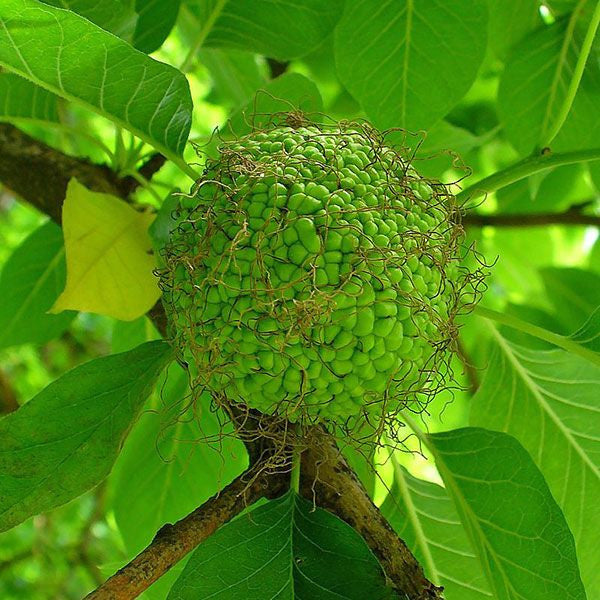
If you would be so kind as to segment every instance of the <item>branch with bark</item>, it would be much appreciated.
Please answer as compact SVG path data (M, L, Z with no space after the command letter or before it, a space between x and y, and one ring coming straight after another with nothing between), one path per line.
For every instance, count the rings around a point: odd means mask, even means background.
M289 475L282 473L274 473L264 467L269 461L269 441L261 438L257 418L249 418L246 412L242 420L232 416L244 430L242 434L250 459L251 468L207 502L176 524L163 526L150 545L129 563L87 597L96 600L129 600L137 597L172 566L221 526L261 497L274 498L288 488ZM381 563L388 578L398 592L411 600L440 600L443 592L426 578L421 567L404 543L393 531L341 455L332 436L323 431L315 431L319 449L303 452L301 492L318 506L330 511L354 527L363 537ZM25 134L11 125L0 124L0 181L17 195L60 223L61 209L69 179L75 177L92 190L110 193L129 201L133 188L130 178L121 178L105 166L94 164L84 159L69 156ZM161 305L157 304L148 314L161 333L166 333L166 318Z

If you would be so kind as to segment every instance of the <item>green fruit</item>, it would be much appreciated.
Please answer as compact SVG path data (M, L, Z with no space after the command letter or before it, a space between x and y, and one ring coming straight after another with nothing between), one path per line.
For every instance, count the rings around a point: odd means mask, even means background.
M452 196L439 184L431 185L414 171L401 152L385 145L371 128L359 124L333 127L277 127L222 144L219 158L209 162L193 198L183 198L176 214L177 223L165 252L161 282L174 343L180 359L188 365L194 389L207 389L222 400L244 404L268 414L276 412L293 421L307 419L346 421L348 417L377 412L378 397L390 411L406 401L408 390L426 384L443 347L453 335L452 318L460 304L458 268L460 229L451 221L455 210Z

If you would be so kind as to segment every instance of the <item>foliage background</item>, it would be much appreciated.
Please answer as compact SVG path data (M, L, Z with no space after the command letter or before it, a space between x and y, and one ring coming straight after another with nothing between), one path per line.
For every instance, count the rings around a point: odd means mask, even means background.
M295 107L322 112L336 119L367 118L380 128L401 127L414 133L398 134L413 150L417 167L424 174L466 187L549 145L554 153L598 148L600 136L600 55L595 41L570 111L558 133L553 136L590 25L599 9L592 0L431 1L301 1L184 0L180 2L49 0L44 4L70 9L157 60L181 69L190 85L194 108L189 140L207 146L216 127L228 124L239 133L247 127L245 115ZM156 387L106 482L83 496L0 535L0 597L8 599L80 598L147 544L161 525L185 515L245 468L246 460L242 446L231 441L222 449L199 443L196 422L181 418L175 427L165 428L186 388L185 376L173 365ZM425 423L432 432L474 425L513 434L527 450L541 470L575 537L580 568L589 599L600 593L598 557L593 540L598 534L598 405L594 390L600 379L599 366L522 331L471 314L461 328L462 359L454 364L461 387L435 399ZM565 336L579 329L600 305L600 241L598 237L600 162L579 161L531 175L477 200L477 218L465 219L468 239L493 265L483 305ZM164 123L153 131L141 100L128 112L122 109L145 64L141 53L127 54L112 34L105 102L94 99L102 39L90 37L87 56L78 45L57 63L52 29L36 31L36 42L49 51L29 72L12 55L6 26L0 40L0 118L68 153L107 163L122 175L132 174L155 147L172 160L135 194L138 201L157 208L173 188L187 189L189 169L180 157L182 139ZM128 323L88 312L62 313L49 321L46 313L64 287L64 254L59 228L4 188L0 197L0 298L0 411L7 413L25 403L66 371L92 358L127 350L158 335L144 316ZM490 597L490 587L427 450L424 456L401 453L375 457L378 478L359 464L375 498L436 583L444 583L449 600ZM31 313L21 317L13 293L16 279L36 290ZM37 0L9 0L0 10L0 23L11 24L11 10L34 16ZM156 77L172 77L182 102L173 115L186 114L185 79L157 70ZM168 574L145 596L163 599L176 573ZM218 430L215 418L205 409L201 423L203 436ZM64 66L64 76L58 85L43 64ZM200 161L189 144L182 156L191 165ZM90 70L81 66L89 56ZM143 89L152 96L152 83Z

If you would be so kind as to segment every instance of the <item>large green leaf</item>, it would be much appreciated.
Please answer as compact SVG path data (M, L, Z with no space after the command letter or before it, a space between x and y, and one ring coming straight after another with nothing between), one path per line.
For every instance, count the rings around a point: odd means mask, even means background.
M528 35L515 47L508 60L501 79L498 96L498 109L508 139L520 153L527 154L544 142L545 137L553 126L565 96L580 49L581 39L578 28L571 28L567 19L563 19L550 26L544 26ZM597 118L598 103L600 98L600 66L589 60L570 112L560 132L552 143L552 149L567 150L596 146L600 135L600 123Z
M174 68L149 58L118 38L73 12L48 6L33 0L3 0L0 7L0 65L61 96L78 103L127 128L168 156L175 157L183 152L190 126L192 103L188 85L184 76Z
M58 122L57 96L12 73L0 73L0 119L28 119Z
M221 47L248 50L281 60L293 59L307 54L321 43L332 30L340 16L343 5L342 0L265 0L258 2L247 0L187 0L188 7L198 19L202 27L198 29L196 46L203 42L206 47Z
M444 597L448 600L483 600L491 597L483 572L451 500L443 487L413 477L400 465L396 463L394 473L394 484L380 509L401 539L403 539L423 567L428 578L436 584L444 586Z
M429 435L426 439L433 453L441 476L482 565L496 600L585 600L586 596L579 573L573 538L564 516L549 490L544 478L525 449L512 437L503 433L476 428L467 428Z
M486 2L481 0L432 0L426 3L404 0L347 0L344 14L336 30L335 48L338 71L343 83L364 108L371 120L380 127L402 127L412 130L428 128L447 113L462 97L473 83L486 50L487 13Z
M562 350L534 351L508 342L497 332L495 336L497 347L492 357L481 387L473 400L471 416L471 423L507 432L516 437L530 453L544 475L555 498L561 506L575 538L583 579L591 599L600 595L600 556L597 551L597 540L600 529L600 436L600 414L597 389L600 384L600 367L582 358Z
M196 549L168 596L168 600L202 600L210 598L220 598L224 600L315 599L380 600L391 597L391 590L386 587L382 569L362 538L348 525L323 509L314 509L313 504L290 491L281 498L262 505L221 528Z
M163 0L136 0L135 7L138 17L133 37L133 45L140 50L147 53L153 52L159 48L168 36L176 21L180 6L181 0L170 0L166 2Z
M164 342L151 342L126 353L96 359L74 369L55 381L18 410L0 420L0 532L10 528L31 516L63 504L99 483L109 472L121 448L124 439L136 418L158 375L171 357L170 347Z
M65 257L61 230L56 224L49 222L33 232L13 253L6 263L0 277L0 347L29 343L41 344L61 334L70 324L76 313L68 312L58 315L47 314L50 308L64 287L65 279Z
M158 385L144 413L132 431L118 460L111 480L115 491L113 507L116 521L128 550L135 553L148 544L162 525L179 520L216 493L243 471L247 463L246 453L243 444L234 437L224 415L211 410L210 397L204 396L186 411L185 407L190 397L187 373L174 363Z

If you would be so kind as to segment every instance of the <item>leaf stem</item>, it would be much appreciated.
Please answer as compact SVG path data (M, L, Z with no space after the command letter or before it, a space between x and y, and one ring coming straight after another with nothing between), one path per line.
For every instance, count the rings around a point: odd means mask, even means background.
M484 178L457 194L456 198L461 205L467 202L496 191L524 178L541 171L554 167L581 162L600 160L600 147L591 149L553 154L551 153L539 154L525 158L506 168Z
M178 69L184 73L188 72L194 58L202 46L206 38L222 11L225 5L227 0L217 0L216 4L206 20L197 37L181 65Z
M593 363L600 365L600 354L586 348L569 337L554 333L548 330L525 321L517 317L479 306L474 308L475 314L488 320L496 322L550 343L561 348L566 351L579 356Z
M569 86L559 112L552 128L542 142L542 147L548 147L555 138L563 126L569 114L581 80L585 66L591 52L592 44L600 23L600 0L598 0L581 47L580 51Z

